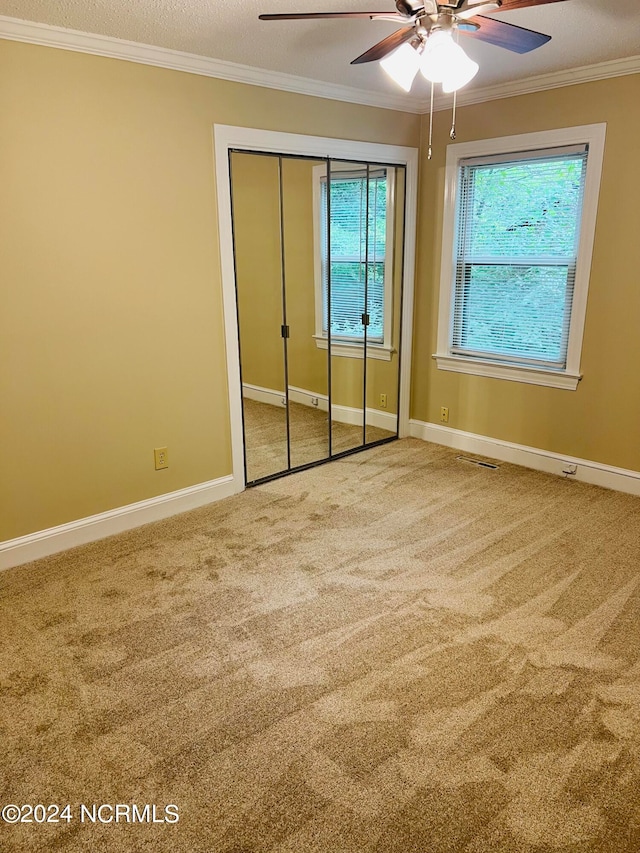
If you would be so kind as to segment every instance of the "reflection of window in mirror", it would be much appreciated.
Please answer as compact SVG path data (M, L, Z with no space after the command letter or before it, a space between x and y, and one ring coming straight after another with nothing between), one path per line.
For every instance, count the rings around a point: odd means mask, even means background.
M360 164L331 164L329 183L325 165L313 168L314 194L314 219L316 342L319 348L327 349L328 317L330 313L332 354L363 358L365 330L363 315L369 320L366 329L367 356L387 360L391 358L394 195L394 169ZM330 312L328 306L329 274L331 291ZM328 183L330 187L329 206L327 202ZM327 208L331 217L328 229ZM368 306L365 311L365 287Z

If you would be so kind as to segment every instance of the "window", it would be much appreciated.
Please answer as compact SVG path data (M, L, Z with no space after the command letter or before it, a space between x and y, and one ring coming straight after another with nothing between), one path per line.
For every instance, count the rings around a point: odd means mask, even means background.
M382 167L357 168L332 163L329 183L324 165L314 170L316 215L316 339L318 347L326 348L330 315L332 353L362 358L366 327L367 357L390 358L393 227L393 170ZM363 314L369 325L363 324ZM330 223L326 220L329 211ZM331 297L329 305L329 285Z
M437 359L439 368L575 389L579 380L580 357L604 139L604 126L592 126L505 139L449 146L439 332Z

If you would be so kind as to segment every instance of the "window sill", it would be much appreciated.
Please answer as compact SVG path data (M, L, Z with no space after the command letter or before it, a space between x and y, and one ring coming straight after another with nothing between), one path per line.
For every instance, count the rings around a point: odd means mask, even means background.
M439 369L480 376L546 386L556 388L575 391L582 377L578 374L573 374L566 371L556 371L520 365L511 365L502 363L449 355L433 354Z
M335 356L364 359L364 345L360 343L344 341L336 342L332 341L331 346L331 355ZM367 343L367 358L378 359L376 360L390 361L395 349L381 344L371 344ZM314 335L317 349L328 350L328 342L326 337Z

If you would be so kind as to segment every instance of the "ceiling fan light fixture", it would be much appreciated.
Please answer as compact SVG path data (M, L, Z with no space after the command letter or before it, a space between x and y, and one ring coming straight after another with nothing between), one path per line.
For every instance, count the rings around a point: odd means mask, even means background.
M460 47L457 41L458 32L468 33L480 40L520 54L527 53L547 43L551 36L484 15L500 8L504 11L559 2L564 0L395 0L396 13L356 11L259 14L260 20L335 19L365 18L398 22L403 25L351 61L352 66L379 60L386 73L406 92L410 91L418 71L431 83L429 141L428 156L431 160L434 104L434 83L441 83L444 93L453 93L453 115L450 138L455 140L455 125L458 90L469 83L479 71L479 66Z
M451 31L438 29L431 32L426 42L420 63L420 71L427 80L436 83L442 83L444 92L453 92L470 82L479 70L478 64L471 60L460 46L454 42Z
M407 92L409 92L420 67L421 59L417 51L410 44L404 43L386 57L380 61L380 64L387 74L402 88Z

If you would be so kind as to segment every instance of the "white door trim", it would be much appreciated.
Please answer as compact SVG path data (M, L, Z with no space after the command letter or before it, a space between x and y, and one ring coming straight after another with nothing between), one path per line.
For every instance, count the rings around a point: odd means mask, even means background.
M245 484L237 309L232 233L229 156L230 149L364 161L406 166L405 213L405 232L403 280L402 333L400 353L400 392L399 433L401 437L409 435L410 376L412 341L417 209L418 148L268 131L259 129L215 124L214 129L214 144L224 316L227 360L232 451L233 477L239 483Z

